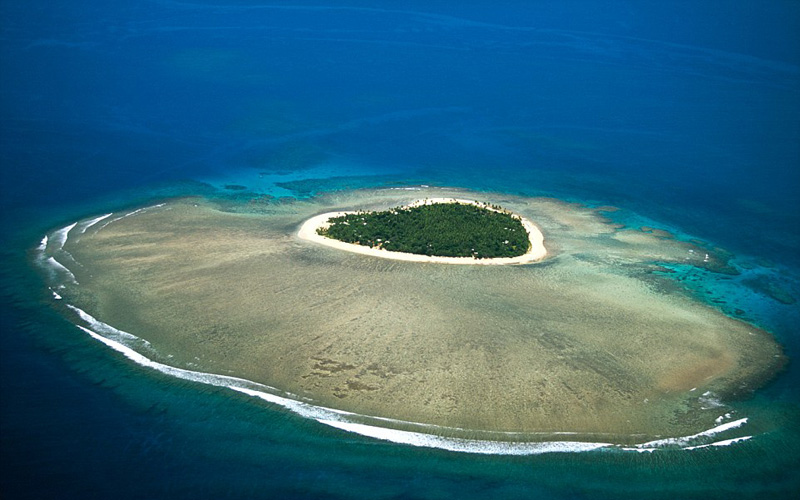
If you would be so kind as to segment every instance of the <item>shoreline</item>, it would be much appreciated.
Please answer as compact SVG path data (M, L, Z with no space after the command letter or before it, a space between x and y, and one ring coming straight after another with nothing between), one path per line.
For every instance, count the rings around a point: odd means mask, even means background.
M527 232L531 248L522 256L481 259L477 259L470 257L453 257L431 256L402 252L389 251L356 244L347 243L319 235L317 230L328 226L328 221L333 218L356 212L340 212L325 213L312 217L304 222L297 233L298 238L333 248L359 254L389 259L412 262L451 264L462 265L518 265L538 262L546 257L547 251L544 245L544 237L541 231L533 222L517 214L512 214L519 218ZM428 198L421 200L417 200L403 207L408 208L429 204L448 203L457 203L468 204L492 210L487 204L468 200L452 198Z

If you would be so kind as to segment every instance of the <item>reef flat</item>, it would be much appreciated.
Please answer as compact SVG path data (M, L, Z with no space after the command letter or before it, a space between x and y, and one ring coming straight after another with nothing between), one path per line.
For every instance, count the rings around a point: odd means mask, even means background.
M149 357L173 366L244 378L272 386L301 400L354 413L440 426L441 432L471 435L483 432L519 433L551 440L556 436L601 436L613 442L634 442L649 438L692 434L713 427L727 399L746 396L773 376L786 360L770 333L730 317L666 286L668 278L655 275L659 263L679 262L713 270L725 270L725 256L659 231L622 228L604 217L609 208L596 209L552 199L481 193L481 197L534 221L546 238L547 257L536 263L519 266L458 266L389 260L329 248L297 237L304 220L331 211L382 210L428 197L476 198L472 192L430 188L411 191L392 189L337 192L290 204L220 203L198 198L172 200L147 210L94 218L51 234L43 249L72 273L57 294L106 323L146 340Z

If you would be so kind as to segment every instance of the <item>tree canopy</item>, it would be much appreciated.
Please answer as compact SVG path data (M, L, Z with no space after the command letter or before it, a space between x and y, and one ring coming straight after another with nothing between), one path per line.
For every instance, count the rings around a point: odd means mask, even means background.
M330 219L328 228L319 228L317 234L344 242L393 251L433 256L486 258L513 257L525 254L530 248L529 236L519 217L495 205L480 206L464 203L434 203L411 207L398 207L384 211L353 213Z

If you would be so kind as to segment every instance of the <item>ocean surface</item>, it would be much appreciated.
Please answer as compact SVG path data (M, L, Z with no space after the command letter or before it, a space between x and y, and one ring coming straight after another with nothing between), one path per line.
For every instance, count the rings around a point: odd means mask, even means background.
M3 498L663 498L781 498L800 493L800 337L800 3L791 1L605 2L420 2L81 1L61 2L0 1L0 461L0 492ZM608 449L515 455L454 452L435 447L398 444L331 427L229 389L182 379L139 365L87 334L62 314L33 263L43 235L81 219L156 204L169 197L195 195L241 202L264 195L305 199L335 189L418 186L450 186L621 207L613 219L630 227L652 226L729 251L738 276L673 266L671 277L702 301L772 332L791 360L784 373L736 406L754 431L749 439L696 449L660 449L651 453Z

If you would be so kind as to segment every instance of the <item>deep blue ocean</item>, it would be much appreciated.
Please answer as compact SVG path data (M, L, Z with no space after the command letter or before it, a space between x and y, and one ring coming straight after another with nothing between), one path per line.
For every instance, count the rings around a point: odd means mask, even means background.
M405 1L197 1L2 0L0 6L0 497L5 498L369 498L392 499L433 498L787 498L800 493L800 262L800 2L792 1ZM687 271L681 282L702 300L772 331L791 359L787 370L743 404L767 422L752 440L722 447L642 453L604 450L514 457L460 453L394 444L340 431L226 390L168 377L134 364L78 330L53 307L53 298L31 264L31 253L46 232L81 218L176 196L241 197L260 194L306 198L328 190L421 184L554 197L596 205L618 205L618 222L659 227L730 250L741 273L733 278Z

